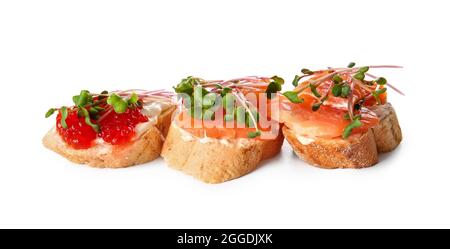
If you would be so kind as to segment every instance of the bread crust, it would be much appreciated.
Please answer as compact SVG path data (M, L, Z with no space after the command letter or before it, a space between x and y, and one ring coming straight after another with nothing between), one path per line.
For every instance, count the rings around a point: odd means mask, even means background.
M164 134L166 134L171 121L171 115L175 107L170 107L158 117L156 124L149 125L147 130L138 137L129 143L124 145L112 145L105 143L100 143L90 148L81 150L77 150L70 147L65 143L57 132L55 128L50 130L43 139L43 143L45 147L59 154L69 160L75 163L88 165L92 167L101 168L123 168L148 162L153 160L159 157L164 141Z
M175 121L171 126L161 154L165 160L169 167L179 170L196 178L206 183L220 183L241 177L257 169L261 161L275 156L280 152L284 139L281 132L277 138L269 141L265 141L254 139L230 139L226 140L212 139L207 139L207 141L190 136L187 132L175 125Z
M282 130L284 135L296 154L305 161L315 166L326 169L349 168L363 168L375 165L378 161L378 155L375 140L372 131L362 134L353 135L349 138L345 140L340 138L330 139L324 139L320 138L308 143L302 144L292 130L285 125Z
M390 103L382 105L369 108L376 113L380 120L380 122L377 126L372 129L374 134L377 147L379 153L384 153L393 151L401 143L402 139L402 133L396 113L394 109Z

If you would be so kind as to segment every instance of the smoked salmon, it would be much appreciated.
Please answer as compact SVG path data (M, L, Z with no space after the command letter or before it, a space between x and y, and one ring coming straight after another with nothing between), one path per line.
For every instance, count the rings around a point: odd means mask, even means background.
M191 81L191 87L183 83L175 88L178 93L185 94L188 96L183 97L183 105L175 119L176 124L184 130L199 138L226 139L249 138L268 140L277 138L280 132L280 128L278 122L271 117L272 108L278 108L278 106L272 106L272 99L268 98L268 94L274 94L275 98L277 97L276 91L281 90L281 79L273 77L272 78L258 77L247 77L225 81L205 81L198 78L194 81ZM200 94L195 94L196 90Z
M376 114L369 107L377 105L384 105L387 101L387 94L385 86L387 82L384 78L375 78L371 80L366 80L366 74L370 67L362 67L358 68L334 69L321 70L313 72L308 70L302 70L308 73L309 78L302 82L295 82L296 88L292 91L280 97L281 107L279 115L279 121L294 130L299 135L314 138L318 137L323 138L334 138L342 136L347 137L347 134L343 134L346 129L353 123L357 122L357 125L351 130L351 134L357 134L364 133L378 124L379 120ZM294 92L299 100L294 102L289 98Z

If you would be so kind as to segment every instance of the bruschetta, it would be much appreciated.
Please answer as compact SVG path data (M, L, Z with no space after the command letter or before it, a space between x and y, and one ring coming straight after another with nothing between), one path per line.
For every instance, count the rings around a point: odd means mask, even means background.
M279 153L284 139L279 123L271 118L271 98L279 91L284 80L276 76L271 78L259 77L249 77L224 81L207 81L199 78L191 77L184 79L175 88L182 103L174 116L167 138L162 151L162 156L170 167L181 171L207 183L220 183L240 177L253 171L260 165L261 161L274 157Z
M47 118L56 113L55 127L48 132L43 139L44 146L73 162L100 168L121 168L148 162L159 157L166 136L171 122L171 115L175 108L173 94L165 91L150 91L138 90L107 92L96 94L83 90L80 94L73 97L73 106L68 107L52 108L45 114Z
M402 139L401 129L394 109L391 104L387 102L387 86L401 93L383 77L377 77L368 71L378 68L400 68L396 66L378 66L356 67L352 63L346 68L329 68L324 70L312 71L304 68L301 75L296 76L293 82L295 89L284 93L281 99L280 122L284 124L283 133L297 155L310 164L327 169L342 168L360 168L369 167L378 163L378 154L394 150L400 143Z

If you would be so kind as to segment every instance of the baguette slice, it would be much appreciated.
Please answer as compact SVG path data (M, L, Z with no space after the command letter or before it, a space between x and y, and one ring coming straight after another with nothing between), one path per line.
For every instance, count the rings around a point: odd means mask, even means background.
M347 168L363 168L375 165L378 161L378 155L374 136L372 131L370 129L367 133L354 135L345 140L341 138L329 139L318 138L313 141L302 143L291 129L284 125L283 130L283 134L298 156L305 161L315 166L326 169Z
M171 106L159 115L156 122L145 124L144 130L139 132L136 138L128 144L115 146L103 142L99 142L94 146L88 149L81 150L77 150L70 147L65 143L54 128L49 131L43 139L44 146L53 151L61 155L71 161L80 164L86 164L93 167L102 168L122 168L145 163L153 160L159 157L164 142L164 138L167 132L171 122L171 115L175 107Z
M287 140L291 145L298 156L310 164L323 168L329 169L344 168L363 168L375 165L378 161L378 153L389 152L396 148L402 139L401 130L395 112L391 104L387 104L374 107L371 109L380 117L380 123L375 127L363 134L355 134L345 140L340 138L328 139L319 138L312 141L302 143L293 131L286 126L283 129L283 133Z
M198 138L194 137L179 127L173 121L162 151L162 156L170 167L179 170L196 178L206 183L222 183L245 175L257 169L261 161L274 157L280 152L284 139L282 133L274 140L266 141L245 138L221 140L222 139Z

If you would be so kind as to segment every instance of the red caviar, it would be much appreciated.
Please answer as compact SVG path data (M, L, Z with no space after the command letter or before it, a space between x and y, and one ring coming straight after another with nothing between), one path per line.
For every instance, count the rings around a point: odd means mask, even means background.
M131 141L131 140L135 134L135 129L138 124L149 121L147 117L141 113L141 108L135 108L133 109L127 109L126 113L119 114L113 111L102 118L98 124L100 127L100 132L96 133L92 127L86 124L84 117L79 117L76 110L70 109L68 111L68 116L66 120L67 125L67 129L64 129L61 124L61 113L58 114L56 121L58 133L68 145L75 149L88 149L94 145L94 139L101 138L106 142L113 145L118 145L125 144Z
M99 124L101 128L99 135L105 142L115 145L124 144L130 141L135 134L135 127L140 123L147 122L148 118L141 113L141 109L137 108L133 109L129 109L124 113L120 114L112 112L100 121Z
M77 111L72 109L68 109L68 115L66 119L67 128L63 128L61 122L62 117L60 112L56 119L56 127L57 131L64 141L70 146L75 149L86 149L92 146L93 142L96 138L97 134L91 126L87 125L83 117L78 117Z

